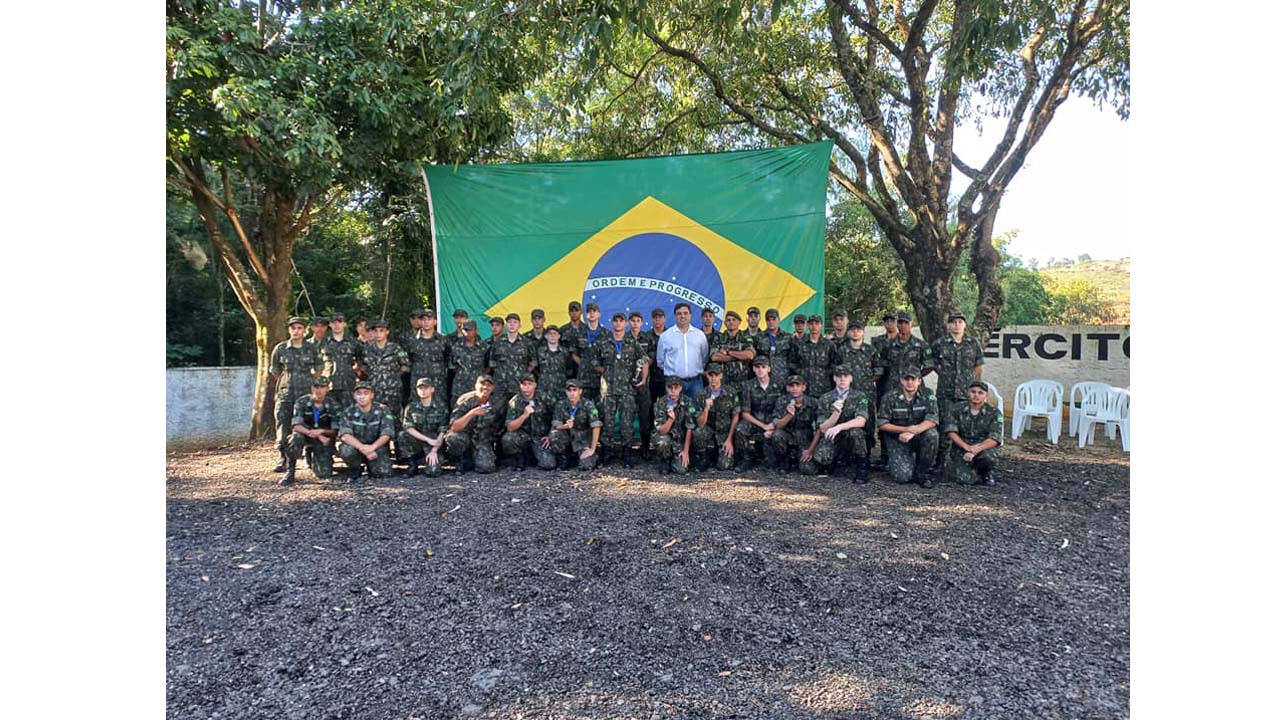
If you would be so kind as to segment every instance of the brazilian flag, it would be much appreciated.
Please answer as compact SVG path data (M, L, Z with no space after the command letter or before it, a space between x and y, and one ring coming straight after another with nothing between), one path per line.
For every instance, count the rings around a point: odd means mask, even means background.
M663 308L672 326L674 305L683 301L692 306L696 326L700 308L713 307L719 328L728 309L744 316L748 307L777 308L784 320L796 311L822 314L826 190L831 141L772 149L637 159L510 165L426 166L425 171L435 243L437 310L443 322L457 308L466 309L485 334L484 318L516 312L527 322L531 309L543 308L549 323L567 323L569 302L598 303L606 325L613 312L640 311L648 328L651 309Z

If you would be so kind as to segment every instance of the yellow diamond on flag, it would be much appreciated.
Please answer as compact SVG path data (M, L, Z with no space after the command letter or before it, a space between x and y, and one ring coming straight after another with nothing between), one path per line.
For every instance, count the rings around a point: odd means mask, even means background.
M545 308L548 322L562 324L568 321L567 305L570 301L597 302L606 323L613 312L639 311L648 321L650 309L662 307L671 319L674 305L682 301L691 304L696 325L700 307L711 306L722 321L727 308L743 314L749 306L776 307L783 319L815 295L815 290L789 272L747 250L656 199L648 196L533 278L489 308L486 314L501 317L510 312L523 315L535 307Z

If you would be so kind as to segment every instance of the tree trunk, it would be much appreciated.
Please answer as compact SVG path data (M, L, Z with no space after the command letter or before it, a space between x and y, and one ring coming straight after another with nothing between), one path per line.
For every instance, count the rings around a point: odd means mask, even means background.
M978 291L977 307L970 323L970 333L984 347L991 334L999 327L999 320L1004 301L1004 295L999 276L1000 257L992 242L994 223L999 204L998 200L992 204L989 214L973 228L970 261L970 269L976 280Z

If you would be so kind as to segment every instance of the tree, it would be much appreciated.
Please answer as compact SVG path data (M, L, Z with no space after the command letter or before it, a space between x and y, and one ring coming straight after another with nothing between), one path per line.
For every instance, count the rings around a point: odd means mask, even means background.
M850 198L835 204L827 224L825 288L825 306L829 309L842 309L848 312L850 318L876 324L884 312L900 309L907 302L900 262L882 237L870 213L860 204Z
M193 203L236 299L255 325L257 368L252 434L260 437L270 432L272 396L268 368L270 350L285 336L285 322L293 302L294 246L321 218L348 202L353 192L390 183L404 184L412 161L461 162L506 139L511 125L501 99L540 67L521 52L529 18L518 5L459 0L312 2L234 2L214 0L170 0L167 5L166 52L167 157L170 183Z
M991 242L995 216L1010 184L1068 96L1079 93L1129 114L1128 3L1123 0L1036 0L1014 4L993 0L918 1L828 0L822 4L709 0L622 0L616 4L618 29L603 57L625 81L601 80L609 100L592 93L581 104L590 114L590 137L629 137L658 148L683 135L701 136L728 126L738 144L834 141L838 153L831 166L831 179L866 207L902 262L908 292L927 339L943 334L946 314L953 303L953 277L966 248L979 293L973 327L982 338L999 323L1003 295L998 278L999 257ZM986 159L959 158L954 151L955 128L963 120L995 115L1003 124L996 147ZM655 118L633 109L649 107L662 114Z

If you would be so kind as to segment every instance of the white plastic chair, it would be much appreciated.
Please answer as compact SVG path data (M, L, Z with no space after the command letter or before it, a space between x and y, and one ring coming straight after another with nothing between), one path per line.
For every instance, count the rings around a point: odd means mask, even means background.
M1005 427L1004 400L994 384L984 381L988 389L988 395L995 398L995 405L999 412L1001 426L1000 431L1000 441L1003 446L1005 439Z
M1047 434L1052 443L1057 444L1060 436L1062 421L1063 386L1059 382L1048 380L1033 380L1021 384L1016 388L1012 424L1012 437L1016 439L1029 428L1031 417L1045 417L1047 421Z
M1088 444L1093 442L1093 433L1096 424L1102 423L1111 438L1113 426L1119 430L1123 450L1128 452L1130 448L1129 437L1129 414L1130 392L1125 389L1112 387L1100 396L1100 402L1097 408L1082 413L1080 418L1079 435L1079 447L1083 448Z
M1071 387L1068 398L1068 436L1077 436L1080 416L1085 411L1096 411L1101 401L1101 396L1113 388L1105 382L1087 381L1074 383Z

